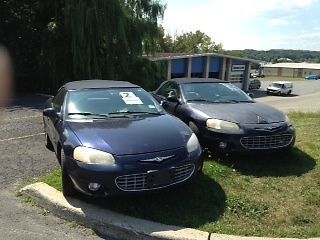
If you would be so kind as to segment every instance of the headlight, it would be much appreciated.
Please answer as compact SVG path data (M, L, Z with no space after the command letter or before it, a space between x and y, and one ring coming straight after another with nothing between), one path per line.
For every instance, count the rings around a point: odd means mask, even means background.
M221 130L232 131L238 131L240 130L239 126L235 123L222 120L216 119L208 119L206 122L207 127L209 128Z
M195 151L200 148L200 145L197 137L193 132L190 138L187 143L187 149L189 153L191 153Z
M73 158L76 160L86 163L90 164L94 164L113 165L115 162L115 160L112 154L105 152L97 150L91 148L83 147L77 147L74 149Z

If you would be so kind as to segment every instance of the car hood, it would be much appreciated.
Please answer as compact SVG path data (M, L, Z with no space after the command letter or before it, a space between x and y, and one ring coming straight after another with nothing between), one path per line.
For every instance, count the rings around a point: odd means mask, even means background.
M168 114L156 116L146 117L115 118L89 121L69 121L68 124L71 129L76 135L82 144L84 146L94 148L114 154L119 155L134 154L167 150L186 146L187 141L191 135L191 131L189 129L183 122Z
M252 103L218 104L193 104L193 103L189 105L193 110L204 117L211 118L216 118L222 120L233 122L240 124L247 124L268 123L272 123L281 122L285 121L285 115L280 111L270 106L264 104L258 103Z

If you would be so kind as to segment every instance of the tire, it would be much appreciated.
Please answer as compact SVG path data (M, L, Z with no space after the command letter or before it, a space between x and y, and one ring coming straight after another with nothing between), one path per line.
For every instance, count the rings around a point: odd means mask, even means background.
M53 145L47 133L45 133L45 145L48 150L53 151L54 151Z
M65 155L63 149L61 149L61 161L62 179L62 191L64 196L66 197L70 197L75 196L77 192L71 179L70 176L69 176L65 166Z
M290 91L286 94L289 95L291 94L291 90L288 90Z

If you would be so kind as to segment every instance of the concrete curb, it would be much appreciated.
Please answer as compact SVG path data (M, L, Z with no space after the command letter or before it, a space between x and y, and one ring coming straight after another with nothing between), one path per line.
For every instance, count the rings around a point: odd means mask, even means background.
M31 197L36 201L38 205L50 211L54 214L60 217L71 221L75 221L88 227L95 229L101 234L113 237L117 239L144 240L157 239L180 240L277 240L283 239L288 240L294 240L294 238L275 238L253 237L243 237L220 234L210 234L206 232L193 229L167 225L145 220L132 217L117 213L88 204L77 199L70 198L66 199L61 192L60 192L46 184L41 182L26 186L19 191L23 194ZM314 240L320 240L320 238L311 238Z

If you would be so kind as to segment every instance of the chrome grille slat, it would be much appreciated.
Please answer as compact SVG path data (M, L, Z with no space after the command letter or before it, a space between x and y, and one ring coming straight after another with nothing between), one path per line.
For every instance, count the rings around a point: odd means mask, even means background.
M172 177L171 182L169 182L165 185L152 188L147 186L147 173L142 173L126 175L120 176L115 179L116 186L121 190L126 191L137 191L148 190L165 187L168 186L182 182L190 178L194 172L195 168L194 164L188 164L183 166L173 167L172 170Z
M259 136L241 137L240 141L243 147L247 149L266 149L282 147L288 146L292 141L293 139L293 135L291 134L279 134L277 135Z

